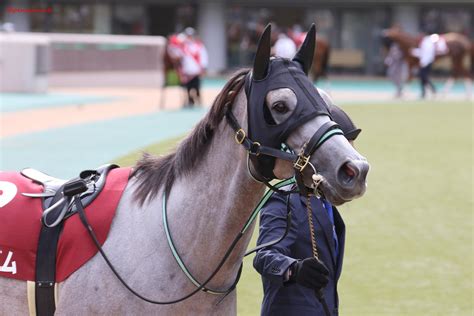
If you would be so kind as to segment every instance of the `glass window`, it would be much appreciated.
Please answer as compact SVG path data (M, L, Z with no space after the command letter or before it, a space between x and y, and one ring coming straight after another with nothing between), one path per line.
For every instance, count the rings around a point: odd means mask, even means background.
M114 34L136 35L140 35L145 33L145 23L146 19L145 14L145 10L144 6L134 5L117 5L114 6L112 22L112 29Z
M77 33L89 33L93 32L94 5L59 4L61 5L52 5L52 13L35 13L30 14L31 20L31 31L48 32Z
M464 34L468 36L474 36L474 31L471 27L473 18L470 11L463 8L446 8L425 8L421 11L420 28L429 33L440 33L455 32Z

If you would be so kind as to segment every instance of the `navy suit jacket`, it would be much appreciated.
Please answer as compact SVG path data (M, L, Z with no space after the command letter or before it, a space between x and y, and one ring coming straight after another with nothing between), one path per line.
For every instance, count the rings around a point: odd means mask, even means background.
M261 315L296 315L300 316L311 315L325 315L322 306L316 298L313 290L291 282L284 282L284 277L288 268L299 259L304 259L313 256L309 228L306 206L306 198L296 194L290 194L291 226L289 233L282 241L275 245L258 251L253 262L255 268L262 276L264 295L261 311ZM330 310L334 315L338 314L337 282L341 273L344 249L345 231L345 225L337 209L333 207L335 227L338 239L339 254L336 259L335 250L335 243L332 231L332 225L328 214L321 201L315 197L311 197L311 201L313 213L313 221L319 257L329 270L329 282L323 290L324 296ZM286 197L275 192L261 210L258 245L277 239L282 236L285 230L287 209L286 202Z

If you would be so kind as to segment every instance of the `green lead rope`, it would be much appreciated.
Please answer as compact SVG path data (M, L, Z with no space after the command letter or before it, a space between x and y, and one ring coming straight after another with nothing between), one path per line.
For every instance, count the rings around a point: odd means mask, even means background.
M196 287L200 287L200 284L189 271L177 251L172 238L170 232L168 224L167 211L166 205L167 205L166 195L164 191L163 195L162 214L164 227L168 243L174 257L176 261L182 270L188 278ZM263 206L268 200L273 192L274 191L268 190L267 191L252 212L249 218L245 224L243 228L239 234L243 235L251 225L260 211ZM295 183L295 178L290 178L279 182L274 187L279 188ZM227 294L227 291L220 291L204 288L203 291L212 294L216 295L220 295Z
M166 207L166 194L163 194L163 213L162 218L163 216L163 222L165 231L169 246L172 252L173 256L182 270L188 278L196 287L200 287L201 284L199 283L189 271L184 263L180 257L177 251L172 238L169 230L168 223ZM226 291L216 291L205 288L202 290L211 294L218 295L226 294Z
M268 200L272 194L273 192L272 190L268 189L257 205L254 209L251 215L244 226L244 227L241 232L245 233L255 219L258 214L263 206ZM279 189L283 187L292 184L294 184L296 181L293 177L288 179L284 180L281 181L276 184L275 183L275 187Z

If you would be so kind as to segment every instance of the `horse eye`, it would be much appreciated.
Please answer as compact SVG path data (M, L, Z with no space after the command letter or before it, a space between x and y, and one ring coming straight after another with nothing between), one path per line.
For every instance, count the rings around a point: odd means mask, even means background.
M277 102L272 105L272 109L279 113L280 114L284 114L288 112L289 110L285 103L281 102Z

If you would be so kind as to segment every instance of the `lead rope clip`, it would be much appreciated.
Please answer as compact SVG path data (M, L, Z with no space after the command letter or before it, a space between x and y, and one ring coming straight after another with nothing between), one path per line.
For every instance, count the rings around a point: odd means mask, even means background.
M315 196L319 198L321 195L318 190L320 184L323 182L324 178L320 173L319 175L314 165L310 162L308 162L314 173L312 176L312 180L311 189L312 189Z

